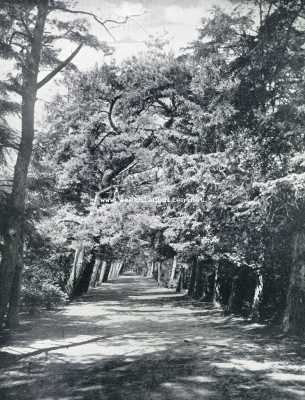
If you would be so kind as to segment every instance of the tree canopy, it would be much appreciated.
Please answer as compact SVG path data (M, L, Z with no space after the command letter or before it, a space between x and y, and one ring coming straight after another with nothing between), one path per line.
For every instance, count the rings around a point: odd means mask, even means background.
M255 1L242 2L230 13L216 7L207 18L202 20L197 39L179 56L167 51L166 42L159 38L148 43L146 51L121 63L110 62L83 74L74 68L63 76L64 95L58 95L48 107L48 115L43 128L36 136L28 184L26 214L31 233L26 234L27 249L25 255L27 276L49 271L43 279L57 284L72 297L86 291L102 267L101 259L108 263L121 260L126 269L136 265L139 271L148 274L150 264L159 266L153 270L158 280L169 285L174 278L178 289L187 288L190 296L221 305L226 312L278 323L287 331L303 332L303 303L305 299L303 235L304 229L304 144L304 70L305 14L303 1ZM15 69L8 82L2 82L3 94L12 90L19 94L25 89L24 73L29 61L27 41L31 40L38 2L17 3L5 2L0 14L3 39L0 43L0 57L13 59ZM71 40L76 46L73 56L84 44L110 52L107 45L94 38L83 18L63 23L59 17L61 11L88 17L88 13L73 11L67 2L51 1L48 6L45 33L42 37L40 67L53 66L55 70L35 82L37 90L61 70L60 51L54 44L57 40ZM4 124L1 147L15 147L9 128ZM16 105L3 96L2 114L17 111ZM172 269L172 260L178 261L177 270ZM107 28L108 22L99 20Z

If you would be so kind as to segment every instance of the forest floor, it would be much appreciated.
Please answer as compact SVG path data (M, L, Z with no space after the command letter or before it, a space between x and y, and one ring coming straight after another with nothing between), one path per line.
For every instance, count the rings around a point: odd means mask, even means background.
M278 336L259 325L248 323L237 318L224 317L221 312L210 305L196 303L168 289L157 287L154 281L136 276L125 275L115 282L111 282L90 291L87 295L58 311L44 312L34 318L25 319L19 330L3 338L0 350L0 400L181 400L249 400L300 400L305 398L305 345L298 341Z

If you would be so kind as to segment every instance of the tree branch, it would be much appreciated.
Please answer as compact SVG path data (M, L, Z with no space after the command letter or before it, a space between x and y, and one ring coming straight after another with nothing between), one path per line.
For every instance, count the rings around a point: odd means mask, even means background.
M131 19L137 17L143 16L145 13L141 14L132 14L124 17L124 19L120 21L115 20L111 19L104 20L103 23L106 24L111 23L119 25L121 24L125 24Z
M115 136L118 134L115 132L111 131L107 133L100 139L100 140L93 148L93 150L97 149L105 140L108 137L113 135Z
M58 223L72 223L77 225L81 225L81 223L77 221L73 220L66 219L58 221Z
M33 35L31 31L28 26L28 25L24 19L22 14L20 11L19 16L19 18L22 24L22 25L27 33L29 39L31 40L33 39Z
M37 89L39 89L45 85L62 70L70 63L79 52L81 49L83 45L82 42L67 59L62 62L51 72L37 84Z
M111 101L108 115L108 119L111 127L117 134L120 134L121 132L119 128L116 125L113 120L112 116L116 102L121 98L121 95L118 95Z
M130 162L132 163L130 164L124 169L118 173L114 179L114 181L122 174L128 171L138 164L138 162L136 161L132 161L134 162Z
M116 41L116 39L106 25L110 20L103 21L93 13L81 10L74 10L66 8L60 7L56 7L56 6L50 11L60 11L73 14L79 14L89 16L91 17L102 26L111 38L115 41Z

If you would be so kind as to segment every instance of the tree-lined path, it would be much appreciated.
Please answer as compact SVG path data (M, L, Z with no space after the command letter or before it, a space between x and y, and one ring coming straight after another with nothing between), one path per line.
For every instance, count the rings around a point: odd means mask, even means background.
M305 395L305 355L301 345L294 341L268 334L262 326L251 324L236 318L226 317L218 310L209 305L203 305L184 298L171 290L157 287L153 280L132 275L122 275L118 281L105 284L102 288L92 289L87 295L59 311L42 314L34 320L26 320L20 330L3 339L4 343L0 355L1 376L0 381L0 399L5 400L97 399L110 400L156 400L245 399L294 400L303 399Z

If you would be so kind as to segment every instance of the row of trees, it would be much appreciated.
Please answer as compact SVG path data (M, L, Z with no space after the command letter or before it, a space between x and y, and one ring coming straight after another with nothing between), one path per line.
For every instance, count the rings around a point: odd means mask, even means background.
M94 285L111 265L115 275L123 267L136 266L138 271L180 291L186 288L190 296L203 301L211 301L223 307L225 312L280 323L285 331L303 333L304 325L303 317L305 296L304 257L304 98L304 5L302 0L285 1L254 0L241 3L231 15L216 7L208 19L203 20L197 40L178 57L166 51L167 42L159 39L148 42L148 52L119 64L111 63L84 74L77 72L64 75L66 95L57 97L49 107L49 115L45 130L37 135L31 170L34 179L30 186L27 210L33 229L27 236L26 267L52 270L52 279L73 297L86 291L90 283ZM1 272L5 273L6 257L4 251ZM10 236L14 247L18 241ZM4 249L8 246L4 235Z

